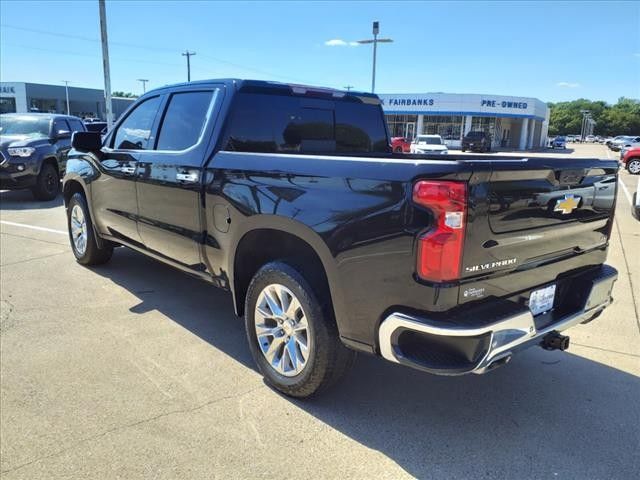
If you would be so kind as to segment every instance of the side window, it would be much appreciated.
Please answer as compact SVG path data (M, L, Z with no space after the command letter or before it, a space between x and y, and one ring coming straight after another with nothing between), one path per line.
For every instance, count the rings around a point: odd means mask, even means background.
M384 152L388 151L386 132L382 113L379 106L355 103L341 102L336 102L336 144L338 152Z
M58 134L62 131L71 132L71 129L65 119L56 119L54 122L54 135Z
M76 119L68 119L68 122L71 128L72 133L73 132L80 131L85 131L85 129L81 121Z
M113 144L113 148L118 149L149 149L149 140L154 121L160 105L160 97L152 97L137 106L126 118L115 133Z
M209 90L199 92L190 92L176 93L171 96L160 130L156 150L180 151L184 150L198 143L204 128L214 92Z

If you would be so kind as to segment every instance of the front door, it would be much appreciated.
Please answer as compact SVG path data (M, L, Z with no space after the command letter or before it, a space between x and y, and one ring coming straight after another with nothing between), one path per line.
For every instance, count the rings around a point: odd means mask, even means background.
M217 113L219 90L214 86L191 86L171 93L166 100L162 120L159 125L154 148L139 153L137 189L139 214L138 230L146 248L178 262L194 270L204 270L200 252L203 232L200 200L203 178L203 167L212 136L211 134Z
M414 138L416 134L416 123L412 122L410 122L406 124L405 131L405 137L408 141L412 141Z
M163 96L154 96L143 101L137 105L106 139L100 160L100 175L92 183L92 200L94 220L100 232L108 234L134 244L142 244L137 226L138 208L136 185L137 164L140 153L153 144L152 134Z

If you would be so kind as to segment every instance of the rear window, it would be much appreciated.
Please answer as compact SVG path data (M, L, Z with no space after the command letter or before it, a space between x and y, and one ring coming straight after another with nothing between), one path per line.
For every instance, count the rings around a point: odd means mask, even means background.
M469 132L467 135L467 137L474 138L480 138L485 136L484 132Z
M387 138L382 112L379 106L346 101L318 99L290 96L253 93L239 93L236 97L225 133L223 137L222 149L232 151L278 153L368 153L388 151Z

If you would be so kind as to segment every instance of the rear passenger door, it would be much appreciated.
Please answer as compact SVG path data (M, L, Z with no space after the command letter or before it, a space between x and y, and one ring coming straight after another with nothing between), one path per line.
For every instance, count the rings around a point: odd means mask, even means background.
M203 233L200 198L202 186L203 166L212 141L211 134L219 109L221 90L213 86L208 87L199 85L173 91L166 96L153 150L141 152L138 161L137 193L139 213L138 228L142 241L146 248L196 270L205 269L199 251Z

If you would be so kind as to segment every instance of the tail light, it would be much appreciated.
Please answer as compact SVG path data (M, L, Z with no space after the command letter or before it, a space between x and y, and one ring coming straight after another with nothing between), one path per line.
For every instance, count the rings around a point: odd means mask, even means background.
M440 282L458 279L460 275L466 226L467 188L466 183L453 181L437 181L426 180L415 183L413 191L413 201L417 204L433 211L435 221L433 227L428 231L420 236L418 240L417 265L417 273L422 279L435 282Z

